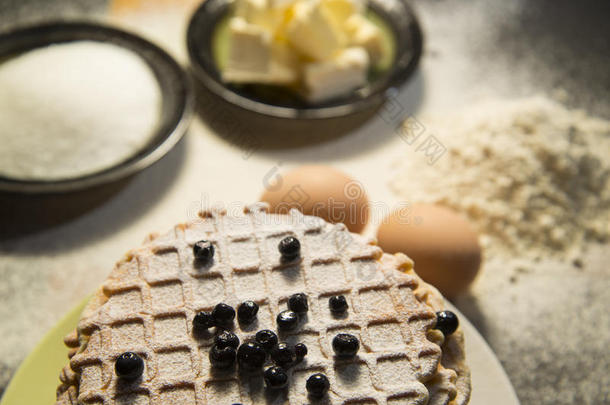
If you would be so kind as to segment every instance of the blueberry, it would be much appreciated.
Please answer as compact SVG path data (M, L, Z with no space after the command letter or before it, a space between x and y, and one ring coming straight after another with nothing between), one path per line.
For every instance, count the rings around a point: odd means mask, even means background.
M224 347L220 347L217 345L213 345L209 353L209 359L211 364L213 368L223 369L230 368L235 362L236 356L236 352L234 348L229 346Z
M197 313L193 320L193 328L197 331L202 332L200 331L205 331L210 328L214 326L214 322L212 316L210 312L202 312Z
M315 373L308 378L306 382L306 388L309 394L314 397L322 397L329 391L330 385L328 378L324 374L320 373Z
M293 311L297 313L303 313L307 312L309 308L308 303L307 295L303 293L299 293L291 296L288 301L288 308Z
M144 370L144 362L141 357L136 354L132 352L127 352L120 355L117 359L115 363L115 371L118 377L127 380L134 380L140 377Z
M251 301L245 301L238 306L237 313L238 321L241 323L248 324L254 321L257 315L259 308L255 302Z
M298 315L294 311L288 310L280 312L277 316L277 320L276 318L278 328L283 331L290 331L295 329L298 323Z
M218 303L214 308L211 313L213 321L216 326L225 326L230 325L235 317L235 310L230 306L224 303Z
M193 251L195 259L202 262L207 262L213 258L215 250L213 245L210 241L202 240L195 243L193 247Z
M458 318L456 314L450 311L442 311L436 313L437 319L435 329L439 330L446 336L448 336L455 332L458 327L459 323Z
M265 370L264 375L264 380L267 387L271 389L281 389L286 387L288 383L288 376L285 370L280 367L275 366L269 368Z
M336 296L331 296L329 300L329 307L331 312L337 314L345 313L346 312L348 308L348 304L346 299L344 295L340 295Z
M255 338L258 343L267 351L271 351L278 343L278 339L277 334L270 330L261 330L256 333Z
M274 347L271 351L271 357L274 362L278 365L284 367L288 367L293 364L296 360L296 354L294 349L290 346L285 343L281 343Z
M306 345L302 343L299 343L294 346L294 348L296 356L296 361L298 362L302 361L307 354L308 353L308 349Z
M288 260L292 260L299 256L300 252L300 243L298 239L292 236L288 236L280 241L278 245L278 249L283 259Z
M234 349L237 349L240 343L239 337L233 333L229 331L224 331L216 336L214 341L216 346L220 349L222 349L226 347L230 347Z
M341 333L336 335L333 339L332 344L333 349L338 357L351 357L355 356L359 349L360 345L358 339L354 336L350 334L345 333Z
M263 347L259 343L253 342L248 342L250 343L245 343L240 346L237 352L237 360L240 367L248 371L255 371L261 368L265 361L266 357L266 353Z

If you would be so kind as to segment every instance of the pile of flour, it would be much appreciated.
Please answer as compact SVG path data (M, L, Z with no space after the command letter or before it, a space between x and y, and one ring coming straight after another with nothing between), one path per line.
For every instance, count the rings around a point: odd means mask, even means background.
M422 153L410 153L395 163L396 174L391 183L392 190L403 199L413 202L419 201L432 202L447 206L467 215L484 235L483 242L490 254L518 254L534 257L549 256L576 260L588 241L607 241L610 236L610 122L588 116L584 111L570 110L545 97L537 96L523 99L482 102L442 117L421 118L421 122L446 148L446 152L432 165Z
M109 168L131 157L144 147L152 137L160 116L161 92L153 71L139 56L128 50L112 44L89 41L79 41L32 50L0 64L0 176L25 180L58 180L83 176Z

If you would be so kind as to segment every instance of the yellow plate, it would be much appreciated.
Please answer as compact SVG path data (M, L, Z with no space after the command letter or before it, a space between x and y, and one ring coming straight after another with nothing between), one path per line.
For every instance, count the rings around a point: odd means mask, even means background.
M59 373L63 366L67 364L67 349L63 343L63 338L75 328L80 318L81 313L89 299L87 298L74 308L52 329L44 337L21 365L8 386L1 401L0 405L22 405L26 404L51 405L55 403L57 386L59 385Z
M58 377L61 369L67 362L67 349L63 343L63 337L77 326L81 313L89 299L87 298L65 316L42 340L24 361L14 376L1 401L0 405L53 405L56 399L55 394L59 381ZM448 303L449 308L458 314L465 336L468 361L471 368L473 390L470 405L520 405L511 385L499 362L487 344L463 314Z

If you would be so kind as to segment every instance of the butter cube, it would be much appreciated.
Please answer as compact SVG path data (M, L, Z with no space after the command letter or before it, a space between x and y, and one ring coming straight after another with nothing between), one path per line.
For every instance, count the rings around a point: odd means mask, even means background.
M286 33L288 40L294 48L306 57L316 61L321 61L330 59L335 52L339 50L346 40L340 28L336 26L332 18L329 14L322 6L320 0L307 0L296 3L293 9L293 16L286 29Z
M300 66L300 61L292 48L287 43L275 41L272 44L271 75L271 80L266 83L285 84L294 84L299 80Z
M250 24L240 17L233 17L229 23L229 52L227 66L224 73L226 78L230 81L244 81L241 78L245 72L252 75L257 75L266 74L269 70L269 66L271 58L271 35L269 31L257 25Z
M373 64L383 56L383 38L380 30L376 25L360 14L354 14L345 21L345 28L349 38L349 42L351 46L360 46L365 48Z
M322 0L322 4L338 27L343 27L349 18L354 15L363 13L365 8L364 3L360 0Z
M247 22L247 23L259 26L273 32L275 29L276 24L275 17L273 10L270 6L269 0L237 0L235 4L235 16L241 18Z
M222 74L224 81L238 83L290 84L297 79L297 74L294 68L288 65L289 61L284 52L280 49L280 45L272 43L272 37L269 31L259 26L247 23L243 18L233 17L229 24L229 54L227 64Z
M287 31L287 27L294 17L294 6L298 0L269 0L273 11L276 25L276 28L274 32L274 40L281 42L288 42ZM293 53L297 51L293 49Z
M290 7L294 5L299 0L269 0L272 9L277 10L282 10Z
M336 97L344 95L366 84L369 64L369 58L367 53L363 48L357 47L347 48L337 53L331 60L306 64L303 71L306 96L309 101L315 103L329 100Z

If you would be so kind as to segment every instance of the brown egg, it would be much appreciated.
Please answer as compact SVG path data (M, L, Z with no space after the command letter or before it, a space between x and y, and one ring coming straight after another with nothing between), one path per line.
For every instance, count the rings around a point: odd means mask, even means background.
M269 203L272 212L286 213L292 208L298 209L305 214L318 216L332 223L344 223L351 232L361 232L367 224L369 213L369 206L367 197L362 185L344 173L329 166L315 165L300 167L285 174L271 173L264 180L266 190L261 197L261 201Z
M415 272L428 282L436 287L447 297L454 297L467 290L477 275L481 262L481 251L476 233L468 222L452 210L439 206L424 204L414 204L394 211L385 219L379 228L377 236L379 245L385 251L391 253L401 252L413 259Z

